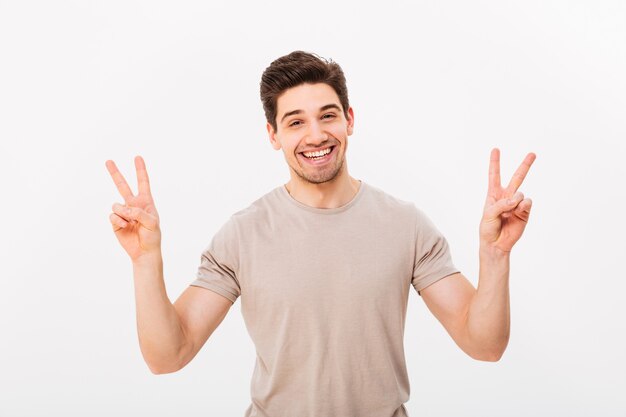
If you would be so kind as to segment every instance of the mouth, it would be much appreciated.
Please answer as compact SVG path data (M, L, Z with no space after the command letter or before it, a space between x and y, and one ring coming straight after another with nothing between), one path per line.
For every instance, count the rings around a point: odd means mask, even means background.
M301 158L303 160L310 164L317 165L323 164L327 162L334 156L336 145L334 145L315 151L300 152L298 154Z

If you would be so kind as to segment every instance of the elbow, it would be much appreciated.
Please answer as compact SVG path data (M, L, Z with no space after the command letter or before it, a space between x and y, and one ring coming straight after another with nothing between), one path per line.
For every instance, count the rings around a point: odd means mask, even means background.
M484 347L474 350L470 352L466 352L469 356L476 360L487 362L498 362L503 356L507 346L508 340L506 342L501 344L497 346L493 346L488 348Z
M185 358L184 352L180 350L166 352L152 349L145 345L139 344L144 361L152 374L157 375L168 374L176 372L182 369L189 362Z
M185 366L187 362L183 361L182 357L176 356L153 356L144 354L144 361L152 374L157 375L168 374L176 372L180 370Z
M172 370L160 368L149 367L150 370L153 375L161 375L168 374L176 372L176 370Z
M173 373L178 371L183 368L177 364L157 363L145 361L151 373L155 375L160 375Z
M473 359L486 362L497 362L502 358L504 351L494 351L492 352L487 352L476 355L470 355Z

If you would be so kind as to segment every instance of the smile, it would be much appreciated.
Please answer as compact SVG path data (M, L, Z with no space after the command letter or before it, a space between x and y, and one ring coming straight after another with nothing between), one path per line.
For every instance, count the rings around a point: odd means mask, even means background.
M319 158L324 156L331 152L332 148L333 147L330 147L319 151L309 152L303 152L302 154L306 157L312 159Z
M333 145L326 148L320 150L314 151L300 152L300 156L301 154L307 162L312 162L323 163L330 159L332 155L334 149L337 145Z

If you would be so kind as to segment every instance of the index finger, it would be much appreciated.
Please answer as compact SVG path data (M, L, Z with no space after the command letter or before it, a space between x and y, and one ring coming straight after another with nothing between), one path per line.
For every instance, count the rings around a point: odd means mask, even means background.
M495 191L501 187L500 166L500 152L498 148L493 148L490 155L489 176L489 191Z
M107 160L105 164L118 190L126 202L133 197L133 194L125 179L119 171L115 163L111 160Z
M149 179L146 168L145 162L141 156L135 156L135 162L136 172L138 183L138 190L139 194L144 194L149 195L151 194L150 189Z
M511 179L510 183L507 187L507 195L511 195L515 193L520 186L524 180L526 176L536 157L535 153L528 153L521 165L518 168Z

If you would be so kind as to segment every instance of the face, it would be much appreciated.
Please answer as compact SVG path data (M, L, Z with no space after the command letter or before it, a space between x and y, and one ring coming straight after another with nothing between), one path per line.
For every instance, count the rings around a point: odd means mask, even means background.
M282 149L287 163L290 168L292 179L317 184L331 181L346 170L344 162L347 148L347 137L352 134L354 119L352 107L348 109L348 114L344 114L339 98L333 88L323 83L305 84L286 90L277 100L277 127L276 131L268 122L267 127L272 145L276 150Z

